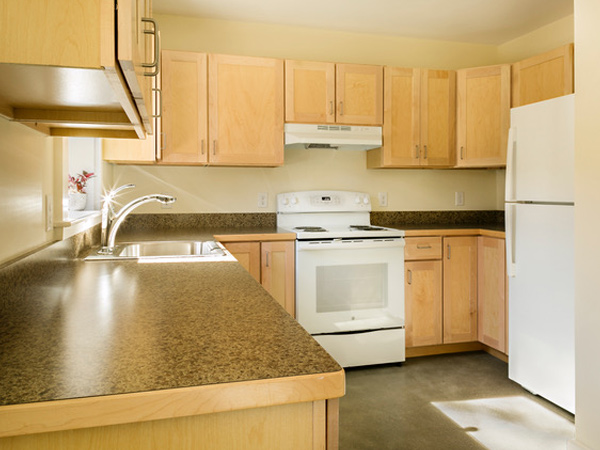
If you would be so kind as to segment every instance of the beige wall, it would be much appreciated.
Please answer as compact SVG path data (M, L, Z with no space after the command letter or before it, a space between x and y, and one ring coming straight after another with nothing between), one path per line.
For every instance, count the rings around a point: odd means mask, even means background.
M0 118L0 264L16 256L35 249L52 240L52 232L45 232L44 213L45 194L52 194L52 139L22 125Z
M600 359L598 352L600 341L600 284L598 256L600 252L600 234L597 227L600 222L600 178L598 171L600 164L600 75L600 2L596 0L575 0L575 74L576 78L575 179L575 257L576 325L576 434L577 444L573 448L600 449Z

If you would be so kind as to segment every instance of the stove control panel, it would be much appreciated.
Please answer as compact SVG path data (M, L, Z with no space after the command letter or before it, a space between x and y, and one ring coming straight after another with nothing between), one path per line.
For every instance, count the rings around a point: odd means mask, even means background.
M342 212L371 211L370 194L362 192L338 191L301 191L278 194L277 199L277 211L281 213L325 212Z

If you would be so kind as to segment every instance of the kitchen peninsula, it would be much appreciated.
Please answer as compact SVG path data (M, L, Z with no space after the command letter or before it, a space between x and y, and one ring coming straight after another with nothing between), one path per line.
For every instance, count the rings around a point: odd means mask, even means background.
M84 448L92 441L96 448L130 448L134 444L146 448L221 448L286 448L337 448L337 399L344 394L344 372L338 364L315 342L237 262L224 262L143 264L132 261L114 262L85 262L80 259L91 237L76 236L24 259L0 271L3 294L0 306L0 448Z

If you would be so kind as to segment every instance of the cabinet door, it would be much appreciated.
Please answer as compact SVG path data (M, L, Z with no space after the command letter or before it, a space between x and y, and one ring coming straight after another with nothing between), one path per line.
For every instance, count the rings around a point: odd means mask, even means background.
M512 65L512 106L515 107L574 93L573 72L573 44L569 44L557 49L521 61Z
M303 123L335 123L335 64L331 63L285 60L285 121Z
M455 140L456 114L456 72L439 70L422 70L421 75L421 92L420 125L421 135L420 139L421 147L421 165L433 167L447 167L455 165L455 152L456 144Z
M480 236L478 244L478 337L479 341L503 353L507 353L505 332L506 320L505 314L506 304L506 298L505 294L506 282L505 247L505 240L503 239Z
M260 242L232 242L230 243L222 243L226 248L238 261L260 284L261 281L261 267L260 259L261 257Z
M162 51L162 153L161 164L202 164L207 162L207 54L177 51Z
M117 13L117 57L121 68L145 129L148 134L153 134L152 119L152 102L151 98L152 86L152 78L145 75L149 70L142 65L154 62L152 53L153 45L143 30L152 30L151 26L141 19L146 18L151 18L151 0L126 0L119 2Z
M262 58L221 55L209 55L209 125L210 147L209 165L277 166L283 164L284 84L284 69L282 60Z
M405 263L405 302L406 324L406 347L413 347L442 344L442 263L439 259L431 261L410 261Z
M457 167L493 167L506 166L506 150L510 117L510 64L477 68L457 70Z
M477 323L477 291L478 287L477 272L478 267L477 252L477 237L451 237L444 238L443 277L443 313L444 343L451 343L477 341L478 336Z
M343 124L370 125L381 125L383 121L383 67L370 65L336 64L336 97L337 103L336 122Z
M272 242L261 242L261 281L263 286L286 310L290 315L295 316L295 241L272 241Z

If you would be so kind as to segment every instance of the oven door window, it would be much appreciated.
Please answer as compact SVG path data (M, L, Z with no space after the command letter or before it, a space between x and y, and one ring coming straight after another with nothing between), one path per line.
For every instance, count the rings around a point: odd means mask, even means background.
M337 265L316 267L316 307L317 313L360 310L378 308L386 308L388 301L388 268L386 263L373 264Z

